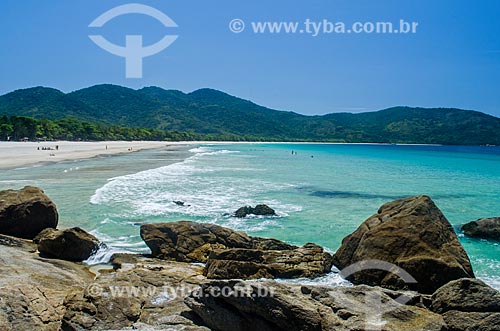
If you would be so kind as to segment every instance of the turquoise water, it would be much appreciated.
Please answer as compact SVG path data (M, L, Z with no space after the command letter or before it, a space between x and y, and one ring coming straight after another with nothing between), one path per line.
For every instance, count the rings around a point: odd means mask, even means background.
M423 194L431 196L457 230L460 239L472 261L476 275L500 289L500 245L495 242L465 238L458 229L459 225L478 218L500 216L500 147L482 147L401 146L391 145L239 144L193 146L185 148L177 147L145 151L124 155L4 171L0 172L0 189L21 187L28 184L42 187L58 206L61 216L60 227L80 226L90 231L108 244L110 250L101 252L92 262L104 259L116 251L149 252L139 236L139 226L144 223L183 220L211 222L256 235L276 238L300 245L309 242L315 242L332 251L336 250L344 237L353 231L383 203L405 196ZM265 203L277 210L279 217L264 218L236 219L228 215L241 206ZM177 206L171 200L183 200L190 206Z

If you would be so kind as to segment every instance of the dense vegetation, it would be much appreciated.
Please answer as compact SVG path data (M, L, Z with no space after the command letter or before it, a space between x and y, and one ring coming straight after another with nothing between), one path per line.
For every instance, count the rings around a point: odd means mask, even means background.
M306 116L291 112L272 110L213 89L202 89L186 94L179 91L150 87L136 90L114 85L98 85L66 94L51 88L38 87L16 91L0 96L0 116L25 116L37 119L35 136L39 138L100 140L105 139L232 140L307 141L353 142L408 143L462 144L467 145L500 144L500 118L473 111L437 108L433 109L397 107L374 112L356 114L340 113L318 116ZM25 121L31 131L27 135L15 130L15 137L26 136L33 137L33 125ZM4 123L0 138L4 137L12 123Z
M217 141L256 141L263 140L263 137L211 134L200 134L191 132L168 131L153 129L144 129L81 121L75 118L65 118L53 121L45 119L36 119L31 117L19 116L0 116L0 140L10 140L15 141L27 138L32 141L37 140L101 141L106 140L134 140L159 141L163 140L168 141L192 141L196 140Z

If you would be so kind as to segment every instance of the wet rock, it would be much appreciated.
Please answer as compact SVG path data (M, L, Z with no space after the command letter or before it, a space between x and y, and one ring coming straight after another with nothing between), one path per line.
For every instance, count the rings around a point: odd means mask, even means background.
M47 229L41 232L34 240L38 245L38 249L40 253L46 256L71 261L82 261L88 259L92 254L98 250L100 242L97 238L80 228L77 227L69 229L61 230L51 229Z
M234 214L234 216L239 218L243 218L249 215L266 216L275 216L276 214L275 210L264 204L259 204L261 205L258 205L254 208L250 206L247 206L239 208Z
M33 239L38 233L47 228L56 228L58 223L58 214L55 204L46 196L42 190L36 187L27 186L20 190L8 190L0 191L0 233L3 234L26 239Z
M464 234L471 237L487 239L500 240L500 218L485 218L470 222L462 226L461 228L464 232Z

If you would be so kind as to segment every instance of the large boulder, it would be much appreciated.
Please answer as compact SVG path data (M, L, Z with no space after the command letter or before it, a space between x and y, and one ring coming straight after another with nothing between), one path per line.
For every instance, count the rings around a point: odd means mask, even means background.
M97 238L78 227L63 230L47 229L41 232L34 240L38 245L38 251L43 255L69 261L82 261L88 259L92 254L96 252L99 247L100 242Z
M264 216L275 216L276 214L275 210L264 204L260 204L255 207L247 206L239 208L234 214L234 216L239 218L243 218L249 215Z
M58 223L58 213L55 205L44 193L40 188L27 186L20 190L8 190L0 191L0 233L3 234L26 239L33 239L38 233L47 228L56 228Z
M500 292L490 287L483 282L477 279L468 279L466 278L453 281L445 285L439 289L433 294L432 299L431 309L435 312L443 315L448 327L448 331L473 331L477 330L488 331L495 331L499 330L500 324Z
M381 260L398 266L410 274L418 283L408 284L401 280L396 273L389 271L368 269L362 270L348 276L350 281L356 284L381 285L388 288L401 289L409 288L424 293L430 294L443 285L450 281L462 278L473 278L474 274L468 257L449 222L428 196L416 196L387 203L380 208L377 214L369 218L354 232L342 240L342 245L333 256L334 265L341 270L355 263L370 260Z
M488 239L500 240L500 217L498 218L489 218L481 219L467 223L461 227L465 235L472 237Z
M331 330L354 331L365 330L404 331L446 331L443 319L440 315L423 308L419 295L398 293L380 288L373 288L366 286L344 287L321 287L279 284L273 281L213 281L201 285L201 289L185 299L186 303L211 330L226 331L316 331ZM402 294L405 300L409 305L403 305L394 300Z
M296 247L274 239L257 238L251 237L243 233L213 224L207 224L185 221L154 224L146 224L141 226L140 231L141 237L152 251L152 256L157 258L169 260L174 260L182 262L206 262L209 254L213 249L242 248L251 249L255 248L264 249L279 249L283 250L296 248Z
M236 249L216 250L211 252L207 261L205 269L205 274L207 278L220 279L247 279L270 278L285 278L316 277L324 274L330 272L332 265L332 259L331 255L325 252L322 247L309 243L299 248L291 250L270 250L248 249Z

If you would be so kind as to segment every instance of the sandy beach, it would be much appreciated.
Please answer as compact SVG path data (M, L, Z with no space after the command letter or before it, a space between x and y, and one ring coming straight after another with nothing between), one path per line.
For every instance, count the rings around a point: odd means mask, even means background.
M180 142L158 141L112 141L90 142L57 141L51 142L4 142L0 141L0 169L21 167L46 163L84 159L106 155L111 155L136 152L141 150L159 148L174 145L191 145L208 144L212 145L229 144L255 144L255 145L272 143L273 144L290 144L290 142L242 142L220 141L188 141ZM293 144L319 144L342 145L386 145L388 144L370 143L340 143L318 142L293 142ZM413 145L411 144L397 144L400 145ZM427 145L425 144L413 144L416 145ZM45 150L42 148L50 148Z
M134 141L130 142L126 141L90 142L80 142L58 141L56 142L0 142L0 168L9 168L20 167L42 163L56 162L81 159L85 159L105 155L110 155L135 152L146 149L159 148L179 143L164 142Z

